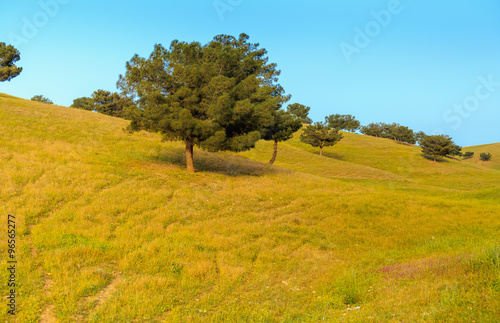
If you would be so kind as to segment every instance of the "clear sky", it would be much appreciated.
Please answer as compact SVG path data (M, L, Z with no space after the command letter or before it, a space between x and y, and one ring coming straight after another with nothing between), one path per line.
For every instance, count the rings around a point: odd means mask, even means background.
M309 1L279 0L221 0L163 1L28 0L24 1L4 1L0 13L0 41L15 45L22 52L18 66L25 68L18 78L0 84L0 92L28 99L40 93L60 105L69 106L76 97L89 96L97 89L117 91L116 84L119 75L125 73L125 64L133 55L148 56L157 42L167 47L172 40L208 42L217 34L238 35L243 32L250 36L250 40L267 49L270 62L276 63L282 72L280 83L292 97L290 103L298 102L311 107L311 119L322 122L324 116L337 113L354 115L364 125L373 122L399 123L429 134L443 133L452 136L456 143L463 146L500 142L500 1L432 0L313 0Z

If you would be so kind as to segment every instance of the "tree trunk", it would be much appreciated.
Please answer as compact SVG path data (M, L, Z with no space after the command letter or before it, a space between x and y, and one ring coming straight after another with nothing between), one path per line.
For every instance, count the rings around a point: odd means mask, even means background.
M277 156L278 146L278 141L276 140L274 140L273 153L273 155L270 161L268 162L272 165L274 162Z
M323 148L324 147L320 146L320 156L323 156Z
M434 162L436 162L436 156L432 156L434 157Z
M186 154L185 152L186 160L186 167L187 171L192 172L194 173L195 171L193 157L193 145L190 141L186 141Z

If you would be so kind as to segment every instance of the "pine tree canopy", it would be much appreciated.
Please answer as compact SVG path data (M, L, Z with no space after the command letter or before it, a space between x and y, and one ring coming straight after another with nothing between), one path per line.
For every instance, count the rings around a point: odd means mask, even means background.
M331 128L335 129L346 130L344 131L354 132L360 128L360 121L356 120L354 116L350 115L345 115L336 114L325 117L325 120Z
M420 141L420 145L425 156L432 157L436 161L438 157L443 157L452 153L454 149L455 144L449 136L443 135L430 135L425 137Z
M309 125L313 122L312 121L308 116L310 109L310 107L298 103L294 103L289 105L288 104L287 111L301 119L301 122Z
M77 108L92 111L94 110L94 101L92 98L88 97L81 97L73 100L73 104L70 106L73 108Z
M320 155L322 156L323 147L332 146L339 142L344 136L339 132L339 129L333 129L329 127L326 123L322 122L317 122L312 125L307 126L304 130L300 137L300 140L305 143L309 144L314 147L320 147Z
M22 69L21 67L16 67L15 63L20 60L20 52L11 45L7 45L0 41L0 81L2 82L6 81L10 81L21 73Z

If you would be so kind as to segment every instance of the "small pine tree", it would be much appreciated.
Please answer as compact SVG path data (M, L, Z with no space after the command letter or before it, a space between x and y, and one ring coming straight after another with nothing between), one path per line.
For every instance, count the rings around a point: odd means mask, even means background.
M291 139L294 133L299 130L302 126L302 119L299 117L291 113L290 110L286 111L280 109L274 113L273 120L271 124L261 130L261 138L265 140L272 141L274 142L273 151L273 155L269 163L273 164L277 156L278 146L278 142L285 141Z
M486 153L484 152L480 154L480 160L484 161L488 161L490 160L492 156L491 153Z
M53 102L47 98L41 95L36 95L31 98L31 101L39 102L49 104L53 104Z
M301 134L300 139L303 142L311 145L314 147L320 147L320 156L324 155L323 154L323 147L332 146L339 142L343 137L343 136L338 129L333 129L329 127L323 122L317 122L305 128L303 133Z
M473 157L474 156L474 152L469 151L464 153L463 154L464 159L469 159Z

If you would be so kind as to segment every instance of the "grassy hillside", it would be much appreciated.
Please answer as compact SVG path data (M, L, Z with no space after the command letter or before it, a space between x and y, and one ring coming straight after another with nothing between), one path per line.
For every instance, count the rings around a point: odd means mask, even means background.
M476 146L468 147L463 148L463 151L472 151L475 153L473 158L467 160L467 164L468 163L475 166L479 166L491 168L500 171L500 143L493 144L489 144ZM490 161L481 161L479 157L482 152L487 153L491 153L492 157Z
M349 133L344 133L344 138L338 145L324 148L324 156L330 158L320 158L319 149L303 143L299 139L300 131L293 139L279 146L278 159L276 165L299 171L312 172L332 177L396 180L456 189L470 189L500 186L499 176L492 176L490 170L471 163L465 163L458 159L447 158L438 163L423 157L419 147L412 145L400 144L392 140ZM241 154L247 157L265 162L269 160L272 144L267 142L258 142L257 149Z
M18 264L18 322L56 321L65 322L215 322L418 321L496 321L500 314L500 172L476 163L448 160L438 164L422 158L417 147L396 144L388 140L349 134L339 145L326 149L325 157L319 157L316 149L301 144L297 138L280 145L275 167L267 164L273 150L268 142L259 142L255 150L239 154L225 153L212 154L195 149L196 174L185 173L182 143L161 142L158 135L145 132L130 134L123 131L126 121L85 111L48 105L0 95L0 208L6 220L9 213L16 215ZM9 272L1 270L0 281L7 282ZM6 242L0 246L1 255L7 255ZM2 295L8 296L6 283L1 284ZM0 319L9 320L3 308Z

